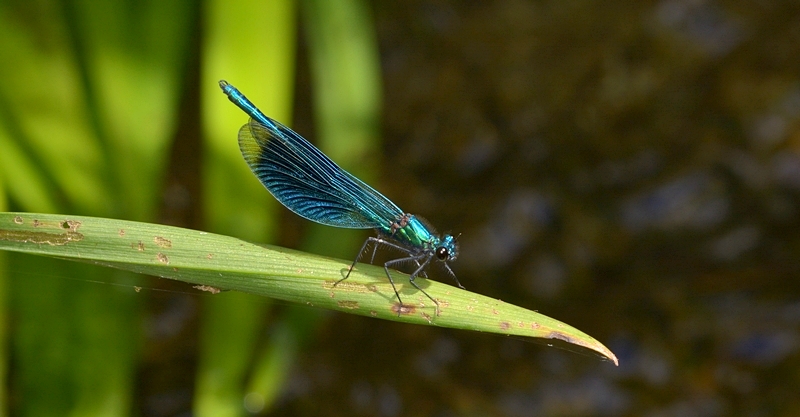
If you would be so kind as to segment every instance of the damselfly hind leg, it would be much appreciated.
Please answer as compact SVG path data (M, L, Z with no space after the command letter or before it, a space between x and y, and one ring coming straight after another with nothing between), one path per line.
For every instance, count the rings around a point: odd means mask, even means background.
M356 257L350 266L346 275L342 278L334 283L334 287L343 281L347 279L354 268L356 264L363 254L369 242L376 238L370 237L363 243L361 248L358 252Z

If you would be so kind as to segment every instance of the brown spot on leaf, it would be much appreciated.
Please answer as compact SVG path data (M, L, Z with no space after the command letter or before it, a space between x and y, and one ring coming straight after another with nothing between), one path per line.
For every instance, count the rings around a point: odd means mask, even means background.
M398 315L398 316L404 314L414 314L416 310L416 307L412 305L406 304L394 303L396 304L393 304L391 309L394 313Z
M501 323L500 321L500 329L504 331L507 331L511 326L511 324L510 323L506 321L502 321Z
M75 232L79 229L82 224L82 222L73 220L66 220L60 224L63 229L68 229L73 232Z
M84 236L80 233L70 231L63 233L32 232L19 230L0 230L0 240L22 243L47 244L53 246L60 246L65 245L71 242L77 242L83 240Z
M209 292L213 294L217 294L221 292L219 288L207 285L196 285L192 287L194 288L203 291Z
M155 236L154 239L154 243L158 246L162 248L171 248L173 243L169 240L163 237L159 236Z
M341 308L353 310L354 309L358 309L360 304L356 301L337 301L337 305Z
M120 237L124 237L126 233L124 229L119 229L118 233Z
M545 338L561 340L572 344L580 344L573 340L573 338L563 333L556 331L551 331Z
M164 264L169 264L169 260L167 256L167 255L164 254L159 252L156 257L157 261Z

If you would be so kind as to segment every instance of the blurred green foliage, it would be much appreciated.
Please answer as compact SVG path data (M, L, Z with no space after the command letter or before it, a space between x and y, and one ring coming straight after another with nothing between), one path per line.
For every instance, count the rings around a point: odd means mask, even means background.
M198 15L190 1L155 2L7 1L0 4L0 79L0 168L12 207L24 210L72 212L145 220L155 218L166 158L176 119L177 101L184 86L179 82L187 60L191 17ZM78 279L78 283L63 279L30 281L17 273L10 276L11 341L14 375L8 386L14 388L8 410L17 415L45 416L82 415L126 415L131 411L140 341L141 299L128 291L111 291L85 283L100 280L131 285L139 280L127 273L111 273L83 265L69 265L14 256L11 261L10 271L35 271L43 276L64 276Z
M162 217L172 221L204 218L205 226L194 221L190 225L258 241L273 241L276 230L275 203L242 162L234 137L247 118L218 92L217 80L227 78L246 89L263 110L279 120L290 122L294 88L297 6L293 1L255 2L123 1L46 1L6 1L0 5L0 111L0 178L14 208L27 211L76 213L152 221ZM35 271L41 278L30 282L12 273L12 317L13 403L2 408L19 415L125 415L135 411L150 414L162 408L134 401L135 390L150 394L151 384L135 385L142 340L154 341L148 315L141 309L146 297L85 283L96 281L118 283L129 289L141 280L130 275L15 256L11 271ZM205 301L201 317L194 411L198 415L243 415L245 395L259 397L251 411L269 408L283 385L298 344L312 328L294 312L280 326L284 335L261 342L268 304L262 299L234 294ZM352 72L378 80L375 41L359 44L321 45L312 54L331 55L330 48L369 58L358 63L346 58L329 68L350 68L335 71L320 88L321 95L341 84L349 94L362 95L378 83L347 84L337 79ZM318 35L323 40L354 29L362 40L375 34L364 2L350 0L331 26L325 13L316 13L316 22L328 30ZM351 111L362 122L348 124L349 132L365 131L357 136L375 141L379 102L374 100ZM319 129L331 144L346 144L349 136L333 131L335 123ZM320 106L320 112L351 109L353 105L330 102ZM144 368L151 375L167 374L148 365L152 347L146 343ZM308 4L307 14L333 3L321 1ZM203 146L203 166L186 158L199 156L198 147Z

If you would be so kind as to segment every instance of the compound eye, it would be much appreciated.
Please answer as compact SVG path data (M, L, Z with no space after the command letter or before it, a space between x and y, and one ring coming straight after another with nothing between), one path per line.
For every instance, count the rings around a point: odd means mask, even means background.
M440 260L446 260L449 256L449 251L444 247L440 247L436 249L436 257Z

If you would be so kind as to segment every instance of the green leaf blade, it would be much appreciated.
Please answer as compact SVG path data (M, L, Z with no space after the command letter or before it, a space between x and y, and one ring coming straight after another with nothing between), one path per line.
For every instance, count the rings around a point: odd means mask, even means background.
M533 311L432 280L418 278L417 283L439 302L440 312L436 315L436 306L408 282L405 275L395 271L395 284L404 302L401 307L382 267L359 263L347 280L337 284L351 263L272 246L261 246L226 236L162 225L89 217L23 213L0 213L0 249L78 260L200 285L206 290L234 290L300 304L400 322L529 337L560 340L595 351L616 364L617 360L613 353L592 337L562 322Z

